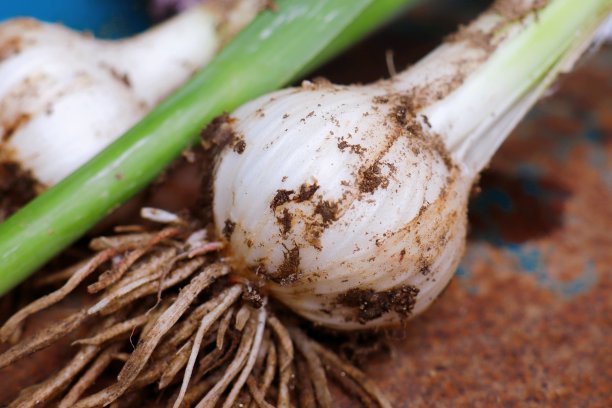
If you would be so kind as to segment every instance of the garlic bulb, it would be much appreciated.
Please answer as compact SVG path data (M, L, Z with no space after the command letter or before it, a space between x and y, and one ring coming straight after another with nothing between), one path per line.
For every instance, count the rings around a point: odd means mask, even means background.
M499 2L416 65L392 79L361 87L310 83L259 98L238 109L220 129L232 138L219 156L214 182L214 214L217 233L227 238L236 268L249 276L263 278L268 292L299 314L319 324L339 329L371 328L396 324L425 310L449 282L463 253L466 230L466 204L473 182L503 140L561 70L568 69L590 43L597 28L611 8L608 1L593 1L576 11L570 0L532 1L505 0Z
M242 0L225 7L208 5L196 7L140 35L122 41L102 41L55 24L48 24L25 18L8 21L0 25L0 162L16 162L25 171L29 171L42 189L57 183L113 141L145 115L150 109L187 79L211 58L217 49L255 15L262 4L263 0Z

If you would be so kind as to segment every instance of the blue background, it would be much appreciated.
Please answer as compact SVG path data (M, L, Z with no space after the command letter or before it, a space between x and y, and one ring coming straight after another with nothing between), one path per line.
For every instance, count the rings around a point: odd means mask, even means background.
M18 1L4 0L0 2L0 21L17 16L30 16L50 22L60 22L75 29L91 31L98 36L106 38L117 38L141 31L147 27L150 23L145 7L145 0L22 0Z

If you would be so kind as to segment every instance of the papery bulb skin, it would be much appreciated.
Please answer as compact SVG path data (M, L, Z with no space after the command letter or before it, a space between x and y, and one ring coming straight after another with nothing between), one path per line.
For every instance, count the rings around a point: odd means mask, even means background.
M0 163L16 163L36 181L40 190L52 186L83 164L124 133L165 97L184 82L213 57L216 50L255 15L262 0L241 0L223 9L219 6L199 6L143 33L128 39L113 41L100 40L56 24L49 24L26 18L11 20L0 24Z
M259 275L272 295L301 315L319 324L338 329L357 329L394 325L421 312L435 299L451 278L463 251L466 227L466 203L472 180L464 176L459 166L453 162L440 138L429 132L422 119L411 117L407 100L385 96L385 86L349 87L307 84L303 87L283 91L258 99L237 110L228 124L232 132L231 140L220 155L214 183L214 214L218 233L226 237L238 268Z

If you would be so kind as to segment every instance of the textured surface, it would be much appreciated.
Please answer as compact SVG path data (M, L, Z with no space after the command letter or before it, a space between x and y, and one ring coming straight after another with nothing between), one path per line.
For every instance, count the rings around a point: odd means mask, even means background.
M466 255L455 278L441 297L425 314L411 322L401 334L390 336L390 351L366 360L364 368L398 407L455 406L612 406L612 225L612 47L607 47L562 81L554 96L539 103L500 150L480 181L481 192L472 199L470 212L471 230ZM413 60L430 42L419 43L411 52L400 52L402 33L395 29L375 38L321 72L337 81L366 81L384 74L384 63L357 74L353 62L368 60L382 61L385 47L395 49L397 63ZM55 346L1 372L0 405L15 395L18 389L42 379L69 355L69 349ZM30 333L77 306L78 298L32 320L27 329Z

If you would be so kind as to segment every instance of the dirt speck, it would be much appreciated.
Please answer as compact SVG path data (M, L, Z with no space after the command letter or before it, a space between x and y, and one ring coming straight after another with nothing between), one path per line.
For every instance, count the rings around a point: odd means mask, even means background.
M281 229L281 233L284 235L288 234L291 230L292 226L292 220L293 216L292 215L287 208L285 208L282 213L281 217L277 217L277 223L279 224Z
M405 127L408 122L408 116L409 112L406 106L401 105L397 105L399 106L394 107L391 114L398 124L399 124Z
M404 257L405 257L406 251L407 250L403 249L400 252L400 256L399 258L400 262L403 261Z
M264 298L261 293L258 287L251 283L247 283L245 286L245 289L242 295L243 300L249 302L254 308L258 309L263 306Z
M311 184L303 183L300 187L300 189L297 195L294 199L297 202L303 202L311 199L320 187L316 181L315 182Z
M337 145L338 149L343 152L348 149L350 152L355 154L362 155L366 150L365 148L358 144L350 144L343 138L341 138Z
M325 201L321 200L316 206L314 210L314 214L320 215L324 226L327 226L337 220L338 214L338 207L339 207L338 203L329 201Z
M299 247L295 244L291 249L283 245L285 249L283 253L283 261L276 271L275 275L270 277L274 281L282 285L293 283L298 279L300 270L300 256Z
M233 127L234 120L229 114L225 113L216 118L202 131L201 138L203 147L206 149L214 148L221 149L229 145L233 146L234 141L238 138Z
M231 220L229 218L225 220L224 226L222 232L224 237L229 240L235 229L236 225L236 223Z
M295 192L292 190L278 189L270 204L270 208L275 212L276 208L285 204L290 201L291 201L291 195Z
M381 171L380 164L377 162L372 165L362 170L360 175L359 188L360 192L365 193L373 193L376 189L381 188L387 188L389 184L388 178L383 175Z
M233 151L237 153L238 154L243 154L246 148L246 142L242 139L240 139L233 144Z
M385 104L389 102L389 97L385 96L377 96L373 98L373 103L378 104Z

